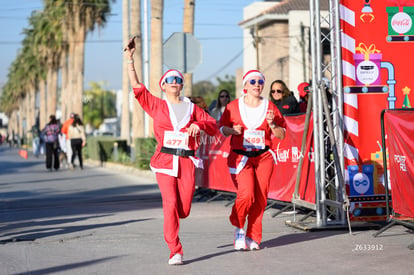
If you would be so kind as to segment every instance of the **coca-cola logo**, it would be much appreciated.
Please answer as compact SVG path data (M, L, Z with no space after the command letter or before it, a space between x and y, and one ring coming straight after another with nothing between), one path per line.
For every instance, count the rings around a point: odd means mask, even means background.
M391 24L392 29L396 32L400 34L403 34L407 32L411 29L412 25L412 20L410 16L407 13L403 12L399 12L392 17Z

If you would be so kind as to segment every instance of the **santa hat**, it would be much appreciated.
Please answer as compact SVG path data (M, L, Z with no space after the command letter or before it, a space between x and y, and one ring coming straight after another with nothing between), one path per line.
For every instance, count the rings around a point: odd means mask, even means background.
M305 97L309 92L309 87L308 89L304 89L310 86L311 85L307 82L303 82L299 84L297 88L299 92L300 97Z
M256 70L249 70L248 73L247 71L243 77L243 87L249 79L255 76L257 76L263 80L264 82L265 78L264 76L260 71Z
M248 80L252 78L253 77L257 76L264 81L265 81L265 77L264 76L260 71L256 70L249 70L248 73L247 71L243 77L243 83L242 81L243 86L244 87ZM246 93L246 90L243 88L243 93Z
M159 82L159 87L160 85L161 90L163 90L162 86L165 82L166 78L171 76L175 76L179 77L183 79L183 83L181 84L184 84L184 78L182 74L182 73L177 70L173 69L169 69L171 70L166 71L162 77L161 78Z

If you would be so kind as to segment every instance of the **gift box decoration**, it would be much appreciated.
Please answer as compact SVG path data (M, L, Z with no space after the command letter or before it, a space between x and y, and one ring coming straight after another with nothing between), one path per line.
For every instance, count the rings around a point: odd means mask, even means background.
M372 85L380 85L381 79L381 75L380 64L382 59L382 55L378 49L372 43L368 48L364 43L360 43L358 47L356 47L356 51L359 51L359 53L354 54L356 82L357 85L363 85L367 86Z
M414 26L413 22L414 18L414 7L386 7L386 11L388 14L388 35L392 35L396 36L401 35L414 35Z

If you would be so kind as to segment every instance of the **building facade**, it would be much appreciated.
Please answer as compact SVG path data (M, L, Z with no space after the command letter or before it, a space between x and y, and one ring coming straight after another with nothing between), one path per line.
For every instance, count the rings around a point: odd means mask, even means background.
M243 21L238 24L243 28L244 53L243 60L243 72L253 69L257 69L264 73L266 80L264 95L267 96L272 80L282 79L294 93L297 98L299 98L297 87L299 83L311 81L310 44L310 23L309 0L280 0L278 1L272 1L256 2L244 8ZM328 0L320 0L321 10L326 11L326 15L328 16L329 5ZM236 85L241 91L241 83L236 83ZM235 78L241 82L241 76Z

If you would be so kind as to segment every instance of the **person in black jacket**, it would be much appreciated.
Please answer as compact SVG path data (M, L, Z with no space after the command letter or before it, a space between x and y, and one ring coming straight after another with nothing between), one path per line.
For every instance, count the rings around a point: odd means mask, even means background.
M270 87L269 96L270 100L277 106L280 112L284 115L298 113L300 113L300 109L299 104L297 100L293 94L288 88L284 81L280 80L276 80L272 82Z
M50 120L49 122L42 131L45 140L46 156L46 167L48 171L52 171L52 161L53 163L53 167L56 171L59 170L60 165L59 158L59 153L58 136L60 132L60 126L54 114L49 116Z

